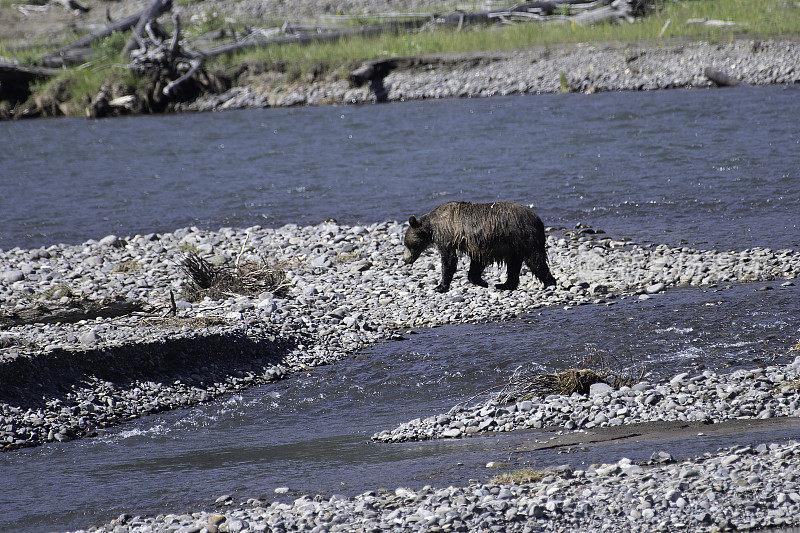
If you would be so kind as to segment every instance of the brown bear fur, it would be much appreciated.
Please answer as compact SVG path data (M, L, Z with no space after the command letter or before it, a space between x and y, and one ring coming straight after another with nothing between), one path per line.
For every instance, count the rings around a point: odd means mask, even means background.
M448 202L440 205L429 213L418 218L411 215L404 242L405 247L404 260L407 264L413 263L426 248L436 246L441 253L442 267L442 278L435 290L442 293L448 290L457 266L457 251L469 256L471 260L467 279L472 283L484 287L489 286L482 278L483 270L491 263L506 263L508 272L506 282L495 286L499 289L515 290L518 286L521 267L524 262L536 277L546 286L555 285L555 280L550 271L547 262L544 227L542 221L530 208L516 203L499 201L490 203Z

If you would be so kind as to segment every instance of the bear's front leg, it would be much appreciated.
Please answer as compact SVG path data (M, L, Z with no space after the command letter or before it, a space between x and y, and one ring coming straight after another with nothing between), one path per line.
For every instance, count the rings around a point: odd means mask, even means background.
M433 289L437 292L444 293L448 291L454 274L457 267L457 256L455 251L445 250L440 250L441 252L442 273L441 282Z
M479 261L472 259L470 265L468 276L468 280L472 283L478 286L484 287L488 287L488 283L482 279L482 274L485 268L485 265Z

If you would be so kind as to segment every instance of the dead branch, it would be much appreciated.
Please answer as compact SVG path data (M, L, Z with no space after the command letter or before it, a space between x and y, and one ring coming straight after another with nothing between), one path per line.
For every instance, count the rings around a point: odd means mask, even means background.
M173 91L179 86L196 74L202 65L202 61L199 57L188 61L189 67L186 73L182 75L178 78L170 82L163 88L162 93L166 96L171 96Z
M420 28L425 22L417 20L412 20L353 28L343 28L338 30L324 31L313 33L302 33L266 38L251 38L228 44L202 50L198 52L204 59L232 53L245 49L292 44L298 44L302 45L321 42L334 42L346 37L359 36L373 36L388 32Z
M73 65L84 62L90 53L90 45L94 42L121 31L126 31L135 26L147 10L136 13L126 17L103 28L78 39L52 52L45 55L41 58L41 63L46 66L51 67L57 67Z
M129 57L131 52L138 46L148 23L157 19L162 14L170 10L172 6L172 0L153 0L149 8L141 13L139 18L128 41L123 49L122 53L123 57Z

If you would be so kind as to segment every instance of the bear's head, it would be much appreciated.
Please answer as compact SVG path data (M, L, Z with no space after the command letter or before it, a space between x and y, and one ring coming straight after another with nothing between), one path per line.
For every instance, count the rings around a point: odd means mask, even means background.
M429 220L424 216L419 219L412 215L409 219L410 226L405 235L404 244L405 248L403 260L406 264L412 264L427 248L433 244L433 231Z

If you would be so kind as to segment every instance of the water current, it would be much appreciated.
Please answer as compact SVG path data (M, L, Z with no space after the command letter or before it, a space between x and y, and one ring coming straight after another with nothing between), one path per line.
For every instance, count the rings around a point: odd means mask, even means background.
M447 200L491 201L500 198L532 204L547 225L572 225L580 221L633 239L739 249L750 246L790 247L800 243L799 151L800 86L584 95L521 96L486 99L410 102L381 106L272 109L89 121L83 119L7 122L0 124L0 248L41 246L60 242L75 243L113 233L120 235L168 231L192 225L205 228L315 224L331 217L348 224L407 219Z
M491 200L500 197L533 204L548 225L572 226L580 221L633 240L728 248L797 246L800 242L799 129L789 117L800 116L800 89L793 87L741 88L733 89L524 97L403 103L381 106L272 110L106 120L46 120L0 124L4 149L0 154L0 248L30 247L99 237L165 231L189 225L207 227L315 223L331 217L348 224L403 218L451 199ZM507 380L520 365L550 371L575 365L596 352L621 365L643 367L652 380L703 367L719 371L790 359L786 354L800 334L800 287L771 282L724 287L675 289L647 301L629 300L613 305L541 310L536 314L501 323L451 326L406 333L407 340L379 344L339 363L197 407L142 418L89 439L0 454L0 530L39 531L84 527L111 519L122 512L152 514L210 508L218 496L275 498L274 487L289 486L288 499L307 492L351 494L386 487L458 484L490 475L485 462L510 460L525 434L498 435L454 441L377 445L368 436L414 417L427 417ZM596 447L568 455L540 452L526 454L525 460L538 467L570 462L577 465L620 458L647 459L653 447L621 444ZM724 438L702 437L663 446L679 456L764 437L747 434ZM771 435L773 440L797 435L797 431Z

